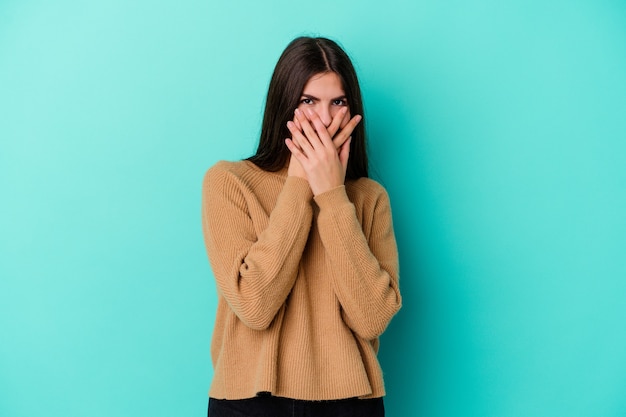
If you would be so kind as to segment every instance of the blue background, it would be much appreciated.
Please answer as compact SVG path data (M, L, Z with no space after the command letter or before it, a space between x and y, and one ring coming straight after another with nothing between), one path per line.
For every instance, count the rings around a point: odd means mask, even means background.
M302 34L327 36L339 40L353 58L363 86L373 174L390 192L400 253L404 307L383 336L380 357L386 375L388 416L547 416L626 416L626 4L617 0L317 1L73 1L1 0L0 11L0 416L204 416L211 373L209 345L217 297L200 230L200 188L204 171L217 160L246 158L255 150L267 85L277 58L291 38Z

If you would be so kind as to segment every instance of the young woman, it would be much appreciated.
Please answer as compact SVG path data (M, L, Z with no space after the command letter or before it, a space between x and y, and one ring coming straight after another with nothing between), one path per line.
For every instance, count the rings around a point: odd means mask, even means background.
M361 95L357 77L350 59L336 43L328 39L301 37L290 42L278 61L269 86L260 141L256 154L244 161L219 162L208 170L203 183L203 228L207 250L218 288L218 307L211 348L214 375L209 394L209 416L229 416L384 416L382 371L377 359L378 339L402 304L398 286L398 258L388 195L382 186L369 178Z

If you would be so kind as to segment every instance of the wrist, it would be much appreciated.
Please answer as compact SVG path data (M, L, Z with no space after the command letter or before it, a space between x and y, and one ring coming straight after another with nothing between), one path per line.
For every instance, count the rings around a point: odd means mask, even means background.
M317 196L338 188L343 186L345 184L338 182L332 182L321 184L316 183L312 183L309 181L314 196Z
M313 197L316 202L320 208L326 208L337 207L339 206L348 199L344 183L342 185L334 187L318 194L313 193Z

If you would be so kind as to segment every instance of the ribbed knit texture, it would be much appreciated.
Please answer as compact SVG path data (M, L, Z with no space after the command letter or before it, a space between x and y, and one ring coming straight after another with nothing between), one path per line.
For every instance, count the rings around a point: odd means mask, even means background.
M307 181L297 177L288 177L286 170L276 173L263 171L249 161L229 162L221 161L208 170L204 180L202 213L205 242L218 289L218 306L211 348L214 376L208 395L220 399L241 399L253 397L261 391L277 396L307 400L328 400L355 397L366 398L379 397L385 394L381 369L377 359L378 339L401 304L398 282L398 258L388 197L384 188L371 179L362 178L313 197Z

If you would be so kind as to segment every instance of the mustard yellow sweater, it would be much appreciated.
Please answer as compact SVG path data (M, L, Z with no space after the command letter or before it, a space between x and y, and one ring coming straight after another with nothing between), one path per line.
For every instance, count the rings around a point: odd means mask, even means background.
M307 181L297 177L288 177L286 169L276 173L263 171L249 161L227 162L221 161L208 170L204 179L202 213L205 242L218 290L218 306L211 347L214 376L208 395L220 399L245 399L266 391L276 396L307 400L328 400L354 397L369 398L385 395L381 368L377 359L378 339L402 304L398 284L398 258L388 195L382 186L367 177L352 181L314 197Z

